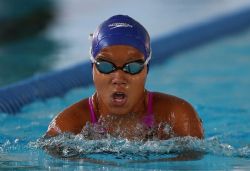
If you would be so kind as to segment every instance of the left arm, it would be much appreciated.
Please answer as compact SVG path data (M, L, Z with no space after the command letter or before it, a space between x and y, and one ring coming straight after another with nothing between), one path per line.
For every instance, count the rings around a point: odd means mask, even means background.
M181 99L180 99L176 105L174 105L173 109L174 117L174 121L172 127L173 125L173 131L175 132L176 136L189 136L196 137L202 139L204 138L204 133L201 120L198 115L197 113L191 105L187 102Z

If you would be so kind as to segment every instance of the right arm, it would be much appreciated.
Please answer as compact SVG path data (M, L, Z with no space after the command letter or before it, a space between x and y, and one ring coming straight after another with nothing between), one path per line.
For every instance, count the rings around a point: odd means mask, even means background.
M85 126L86 122L90 120L89 110L88 105L88 101L89 100L85 99L79 102L74 104L66 109L62 112L57 115L51 122L48 127L48 129L45 135L45 137L52 137L57 135L61 133L67 132L71 133L76 134L80 133L83 127Z

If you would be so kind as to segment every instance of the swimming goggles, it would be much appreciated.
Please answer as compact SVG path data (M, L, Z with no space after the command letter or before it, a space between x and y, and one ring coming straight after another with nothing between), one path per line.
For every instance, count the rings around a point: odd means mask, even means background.
M131 62L125 64L121 67L116 66L116 65L109 61L102 59L98 59L96 60L92 55L90 58L92 62L96 65L97 70L102 73L107 74L114 72L120 69L121 70L132 75L134 75L140 73L143 69L145 65L147 65L150 59L149 57L146 61L140 60L135 61Z

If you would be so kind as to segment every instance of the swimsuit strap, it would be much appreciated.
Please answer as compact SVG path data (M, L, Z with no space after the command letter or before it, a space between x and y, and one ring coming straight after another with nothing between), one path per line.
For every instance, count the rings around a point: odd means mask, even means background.
M143 121L145 125L149 127L153 127L154 123L154 119L153 108L153 94L152 92L148 92L148 104L146 116L144 116Z
M90 112L91 122L93 123L97 123L97 120L96 115L94 111L93 100L93 94L91 97L90 96L88 100Z

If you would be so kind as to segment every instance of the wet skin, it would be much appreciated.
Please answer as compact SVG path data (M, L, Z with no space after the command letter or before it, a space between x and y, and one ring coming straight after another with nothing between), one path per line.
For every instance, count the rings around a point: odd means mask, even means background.
M148 91L144 89L147 76L147 66L145 65L143 70L139 73L134 75L128 74L121 70L117 70L109 74L104 74L98 71L95 64L93 66L93 78L96 89L93 100L95 113L100 120L104 121L107 127L107 131L111 134L119 129L121 132L121 136L125 138L144 138L135 133L137 128L138 123L141 123L143 116L146 115L148 100ZM167 139L174 136L191 136L199 138L203 138L203 131L202 124L196 112L190 104L181 98L166 94L157 92L153 92L153 110L156 128L156 136L160 139ZM69 107L60 113L54 118L49 127L46 136L55 136L63 132L70 132L76 134L80 133L85 126L87 122L90 122L90 112L88 104L88 99L84 99ZM118 67L120 67L129 62L140 60L145 60L143 54L139 51L131 46L119 45L104 47L96 57L96 59L100 59L112 62L114 64ZM163 131L165 123L171 127L171 135Z

